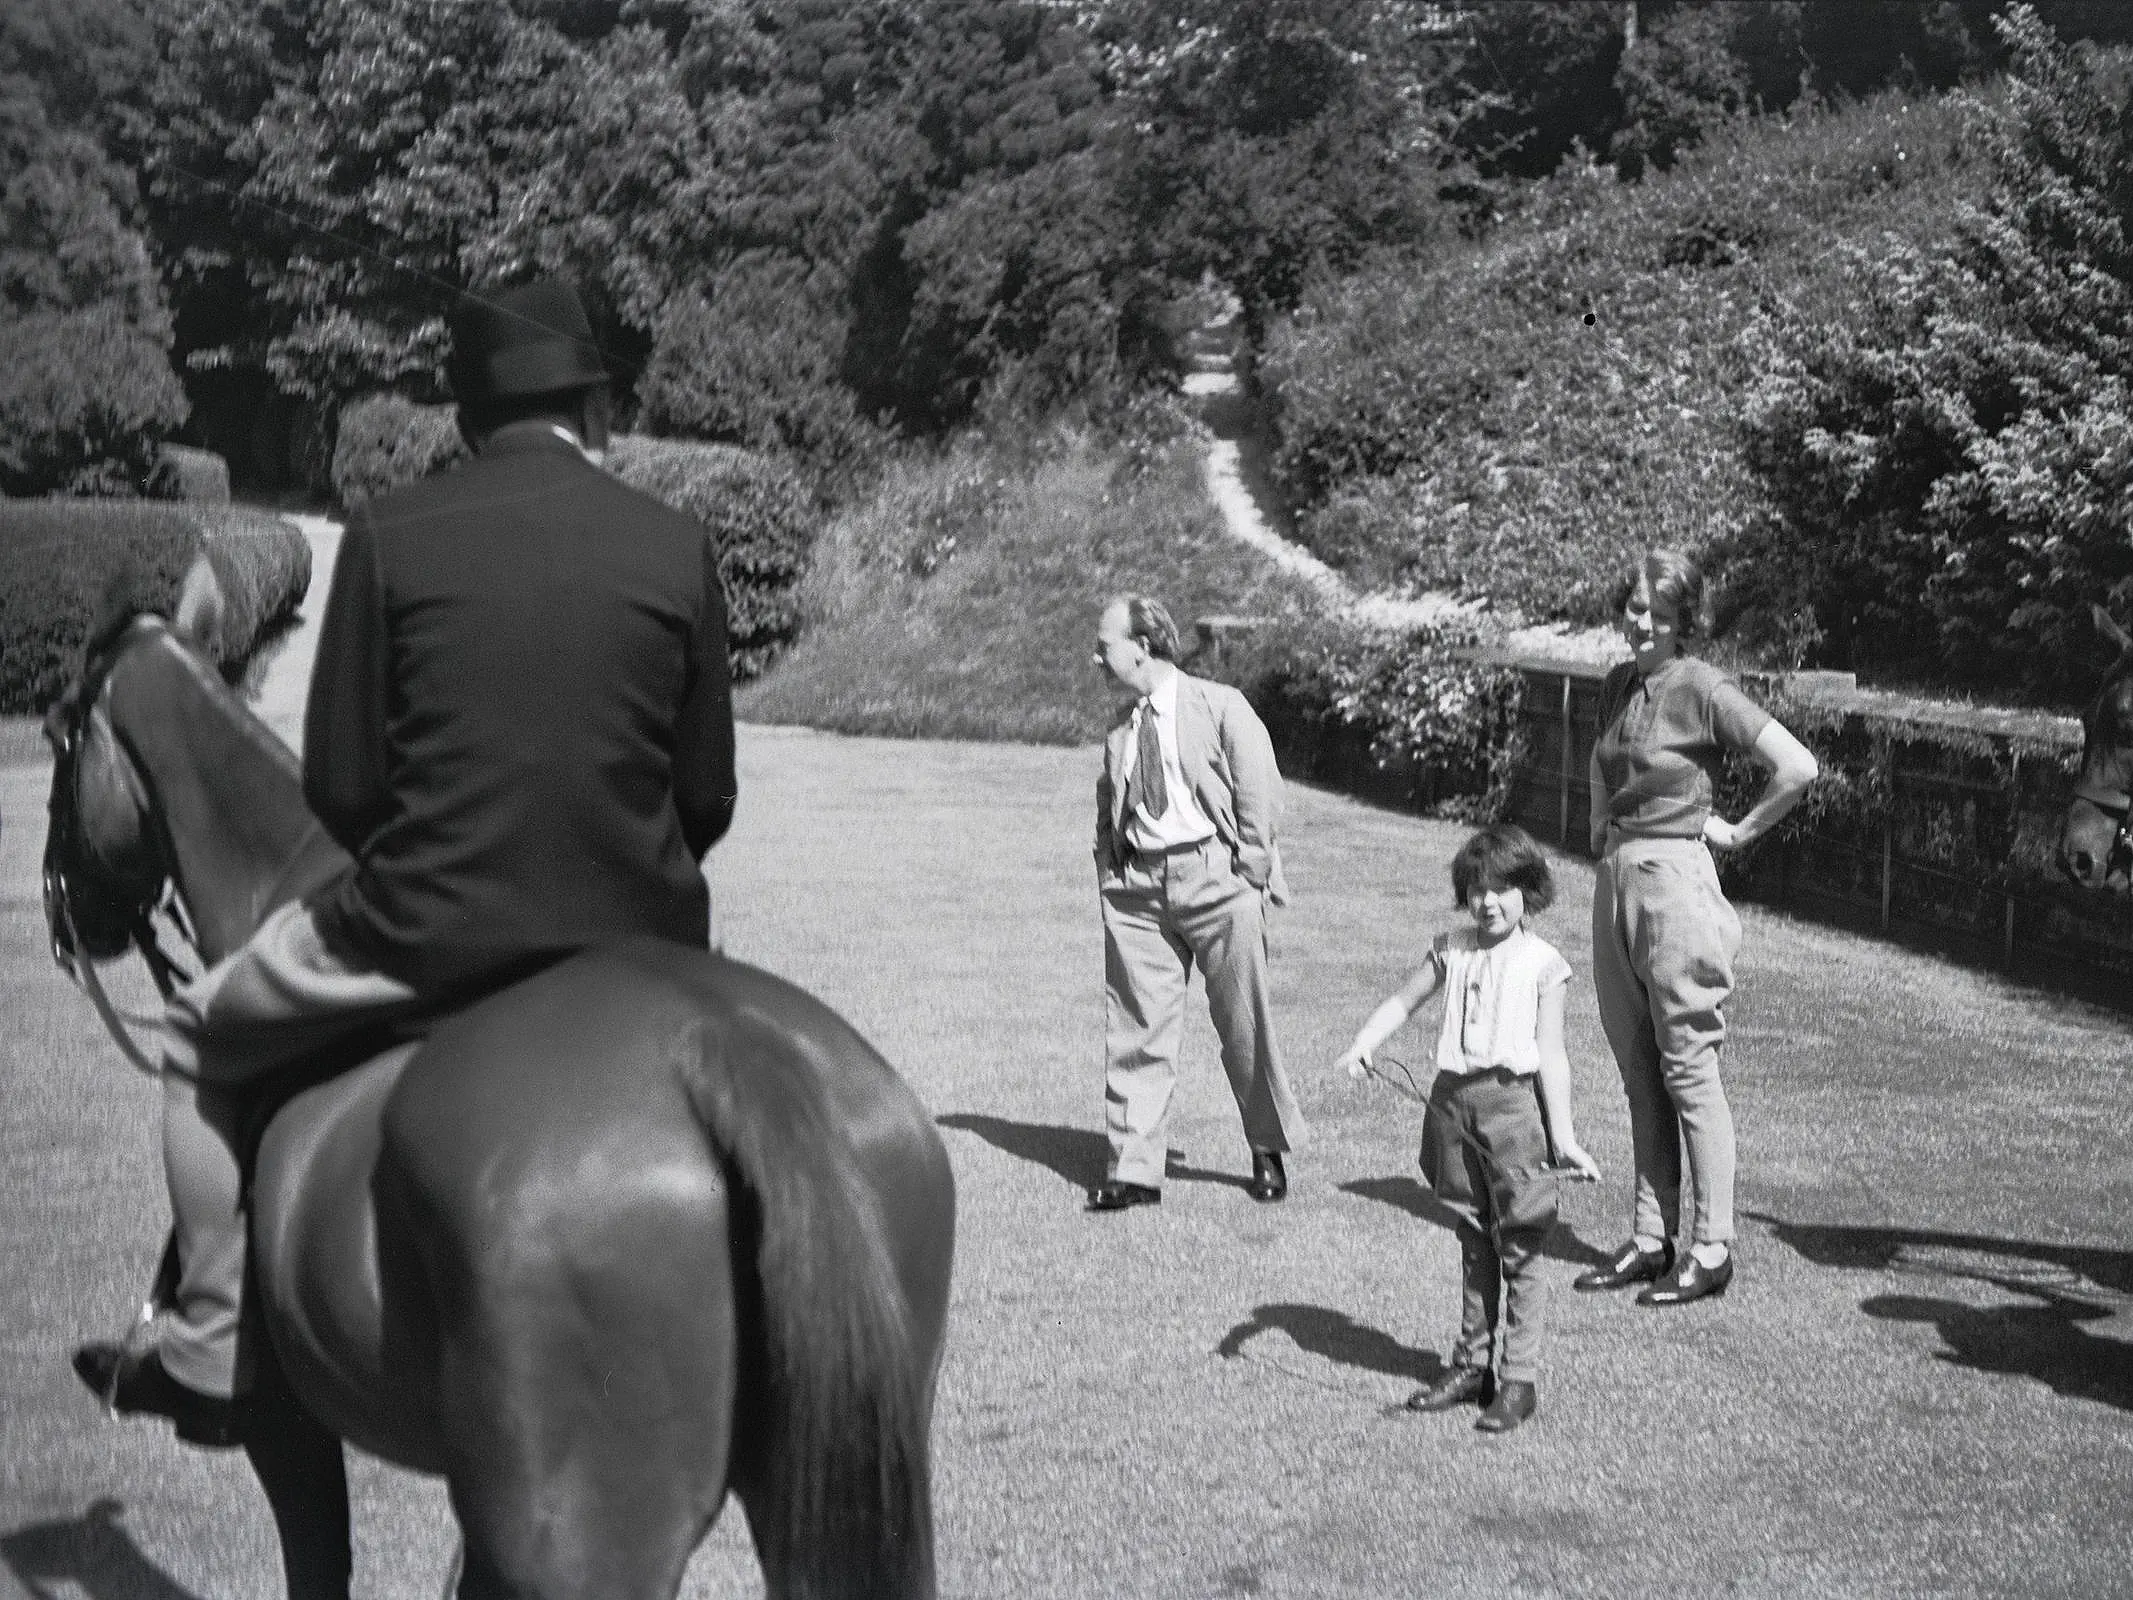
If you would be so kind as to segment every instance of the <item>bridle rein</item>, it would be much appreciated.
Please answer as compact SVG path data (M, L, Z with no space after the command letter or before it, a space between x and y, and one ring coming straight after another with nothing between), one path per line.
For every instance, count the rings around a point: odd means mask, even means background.
M129 768L145 799L146 789L130 753L125 752L103 706L115 660L143 628L161 625L150 617L136 617L93 649L77 684L47 714L43 728L55 761L43 871L43 898L54 961L87 996L126 1060L146 1076L161 1077L161 1066L135 1039L132 1027L154 1027L159 1019L122 1013L112 1001L98 974L96 953L81 933L85 915L76 906L95 908L93 927L122 930L125 943L107 953L116 955L129 946L141 956L163 998L169 998L184 975L163 947L156 921L158 912L168 914L188 948L198 949L183 903L166 871L156 894L131 907L116 907L92 885L80 882L86 841L80 815L80 767L93 719L102 718L105 737Z

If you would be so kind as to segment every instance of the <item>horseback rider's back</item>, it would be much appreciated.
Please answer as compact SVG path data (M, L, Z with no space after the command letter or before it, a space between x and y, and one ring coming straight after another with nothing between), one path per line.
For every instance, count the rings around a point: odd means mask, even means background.
M459 990L591 946L643 933L705 947L709 904L698 861L729 825L736 793L725 611L713 543L699 523L625 486L591 463L565 432L537 419L500 428L473 461L359 509L343 536L307 712L306 799L357 864L316 907L323 933L426 994Z

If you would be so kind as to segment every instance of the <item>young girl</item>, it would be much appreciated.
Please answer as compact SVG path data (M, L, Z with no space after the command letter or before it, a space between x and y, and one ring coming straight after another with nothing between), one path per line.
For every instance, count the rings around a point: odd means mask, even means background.
M1557 1215L1557 1192L1550 1159L1591 1181L1599 1170L1574 1135L1563 1021L1569 966L1556 950L1525 927L1525 918L1553 901L1553 876L1537 844L1519 827L1499 824L1471 837L1451 863L1455 896L1473 924L1436 937L1427 959L1401 991L1376 1008L1339 1062L1361 1078L1377 1049L1440 987L1448 994L1422 1139L1421 1166L1435 1193L1457 1216L1463 1281L1461 1333L1445 1374L1407 1397L1408 1409L1433 1412L1474 1400L1485 1404L1477 1428L1506 1433L1536 1412L1535 1369L1543 1288L1537 1258ZM1500 1319L1503 1327L1501 1371L1492 1375L1491 1356Z

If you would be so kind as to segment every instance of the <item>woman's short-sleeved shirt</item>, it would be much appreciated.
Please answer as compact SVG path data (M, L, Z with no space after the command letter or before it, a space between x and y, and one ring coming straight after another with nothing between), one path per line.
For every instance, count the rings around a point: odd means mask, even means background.
M1540 998L1548 989L1568 983L1572 975L1569 964L1553 946L1523 927L1491 948L1481 948L1475 928L1461 927L1437 938L1431 954L1442 963L1446 1003L1435 1061L1438 1071L1467 1076L1500 1068L1521 1076L1539 1072L1538 1027Z
M1699 837L1712 809L1715 777L1726 752L1751 750L1770 719L1728 676L1693 656L1676 656L1645 678L1632 661L1612 669L1601 686L1598 738L1594 750L1606 795L1610 824L1632 837Z

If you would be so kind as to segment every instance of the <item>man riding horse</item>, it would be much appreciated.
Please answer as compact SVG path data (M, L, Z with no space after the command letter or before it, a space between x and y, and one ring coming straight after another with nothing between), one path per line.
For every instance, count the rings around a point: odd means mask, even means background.
M698 522L624 486L598 467L610 426L607 380L583 305L567 283L543 281L462 302L452 317L451 379L473 461L357 509L342 537L305 717L304 794L326 830L355 862L323 890L271 914L243 946L177 990L166 1014L164 1151L175 1221L177 1282L150 1344L138 1349L97 1342L75 1352L77 1373L119 1411L167 1416L190 1443L234 1445L253 1358L240 1335L247 1232L242 1206L241 1143L256 1096L330 1049L466 1002L582 950L644 935L707 949L709 900L699 863L730 825L737 791L725 609L714 542Z

